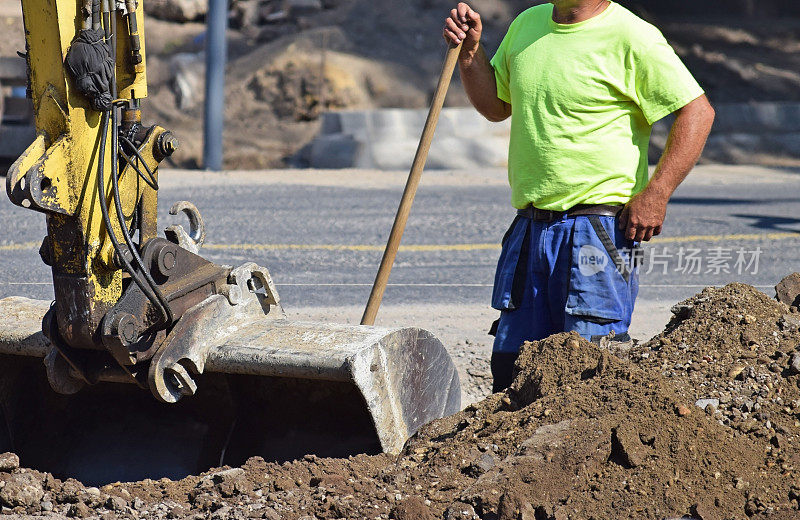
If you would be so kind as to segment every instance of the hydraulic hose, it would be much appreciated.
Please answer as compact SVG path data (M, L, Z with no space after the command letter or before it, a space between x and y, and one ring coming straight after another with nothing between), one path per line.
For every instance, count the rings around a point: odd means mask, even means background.
M174 315L168 302L145 266L132 239L124 217L119 193L118 176L119 148L117 126L117 108L113 103L110 111L103 111L103 126L100 147L100 158L98 174L98 179L101 211L110 239L124 270L130 274L133 280L155 307L159 309L162 316L159 325L169 327L174 321ZM111 175L112 189L118 222L129 251L139 270L135 270L124 254L112 226L105 195L104 163L106 143L108 136L109 112L112 126L111 145L112 152L111 161ZM107 19L106 32L106 41L111 46L110 53L113 65L112 70L116 71L116 54L114 44L116 40L116 12L110 11ZM117 97L116 79L114 74L111 80L111 87L112 99ZM146 279L141 279L140 274Z
M99 203L103 219L109 238L116 253L119 261L122 265L123 270L129 273L132 279L148 298L152 302L160 306L157 296L152 292L152 288L144 281L140 278L139 273L135 271L126 257L123 253L122 249L112 225L105 194L104 164L106 148L105 144L108 138L109 115L109 111L104 111L102 117L102 125L101 140L99 150L99 164L97 178L97 183L99 198Z
M111 173L112 191L118 219L123 236L130 250L135 262L140 269L146 280L152 289L156 299L153 303L157 303L162 313L162 322L159 324L169 326L173 323L174 317L170 305L146 268L132 239L129 230L125 221L121 200L117 173L118 169L118 153L113 153L111 165L112 170ZM119 146L118 142L117 121L117 111L116 107L112 107L112 150L118 152Z

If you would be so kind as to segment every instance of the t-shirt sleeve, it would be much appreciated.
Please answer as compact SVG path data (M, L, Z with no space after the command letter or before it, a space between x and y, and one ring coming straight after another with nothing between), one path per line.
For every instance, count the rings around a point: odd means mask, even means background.
M635 91L638 103L649 124L653 123L683 107L702 95L704 91L684 64L659 32L658 40L643 53L635 57Z
M504 37L494 56L490 62L494 70L497 88L497 97L507 103L511 104L511 98L509 86L509 82L510 76L508 62L508 49L510 45L511 36L514 28L515 23L513 23Z

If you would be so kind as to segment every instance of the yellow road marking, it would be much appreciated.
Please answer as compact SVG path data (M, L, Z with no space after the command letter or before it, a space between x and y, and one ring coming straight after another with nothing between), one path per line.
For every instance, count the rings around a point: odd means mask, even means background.
M215 250L315 250L346 251L358 251L362 252L383 251L385 246L379 245L293 244L206 244L202 249ZM800 239L800 232L776 232L774 233L750 234L697 235L655 238L647 244L701 242L742 241L773 240ZM478 243L476 244L442 244L420 245L400 245L400 251L411 252L465 251L492 250L500 249L500 244L494 243Z
M666 237L657 237L651 240L650 243L670 243L693 242L708 242L731 241L771 240L780 240L796 238L800 238L800 232L776 232L772 233L752 234L734 234L712 235L698 235Z
M205 244L202 249L207 250L240 250L263 251L296 250L316 250L370 252L380 252L384 250L385 245L349 244L254 244ZM648 244L684 243L697 242L747 241L800 239L800 232L773 232L775 233L747 234L697 235L665 237L656 237ZM406 252L435 252L495 250L500 249L500 244L494 243L475 243L473 244L439 244L417 245L401 245L400 250ZM14 243L0 245L0 251L14 251L38 249L39 242Z
M362 252L383 251L386 246L380 245L362 245L306 244L207 244L202 247L208 250L226 250L230 249L243 250L320 250L343 251L358 251ZM454 251L492 250L501 248L499 244L433 244L429 245L401 245L399 250L410 252Z
M36 249L40 246L40 242L23 242L25 243L10 244L6 244L0 245L0 251L12 251Z

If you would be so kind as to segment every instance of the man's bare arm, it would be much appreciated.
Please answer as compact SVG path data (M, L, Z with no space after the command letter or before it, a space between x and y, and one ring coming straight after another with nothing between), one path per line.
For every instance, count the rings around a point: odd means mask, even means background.
M702 152L714 121L715 113L704 94L676 112L677 116L672 126L665 149L653 175L645 189L631 199L621 214L619 223L620 229L626 230L626 237L631 240L640 241L649 241L652 237L661 233L668 200L698 161Z
M482 31L482 22L479 14L470 8L468 4L460 2L445 21L444 36L447 41L456 44L463 43L459 58L459 67L464 88L471 102L478 112L491 121L497 122L507 119L511 114L511 106L497 97L497 91L494 71L486 54L480 42Z

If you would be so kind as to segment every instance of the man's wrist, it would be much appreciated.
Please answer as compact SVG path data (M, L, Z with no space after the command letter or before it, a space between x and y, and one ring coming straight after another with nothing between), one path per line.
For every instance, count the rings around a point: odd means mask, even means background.
M661 200L665 203L669 200L674 190L668 186L654 178L645 188L643 191L648 195L657 199Z
M470 66L474 62L480 48L480 43L471 49L463 48L463 46L459 56L459 61L461 65L466 66Z

